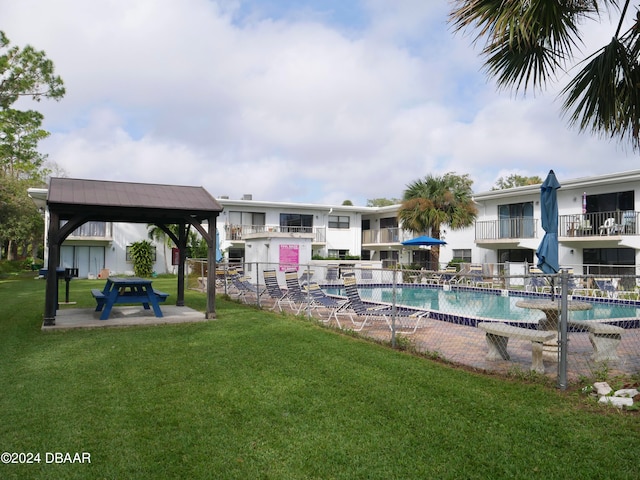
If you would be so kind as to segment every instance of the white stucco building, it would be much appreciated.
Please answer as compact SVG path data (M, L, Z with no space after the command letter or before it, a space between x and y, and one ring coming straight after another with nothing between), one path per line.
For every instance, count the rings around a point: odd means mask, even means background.
M397 219L398 206L374 207L289 203L257 200L246 194L243 199L216 198L224 210L217 221L221 249L227 261L243 261L247 256L247 244L258 238L254 245L263 251L266 261L273 261L272 250L267 250L270 238L281 248L287 238L306 237L305 244L310 244L310 258L322 258L375 260L386 266L397 263L427 266L431 256L428 249L404 247L401 242L417 235L403 230ZM559 259L561 265L577 269L600 269L605 274L607 268L624 266L624 273L637 274L636 265L640 265L640 240L638 220L640 209L640 170L592 177L571 179L557 178L562 185L558 192L559 220ZM536 262L535 252L544 234L540 220L540 184L503 190L481 192L473 195L479 212L474 226L455 232L446 225L442 226L442 237L448 244L440 249L440 264L456 259L467 262L497 265L507 262ZM116 273L127 273L133 269L125 251L131 243L148 238L146 225L97 222L89 222L64 241L61 252L61 266L79 268L81 277L96 275L104 268ZM154 267L159 274L171 270L171 249L156 243L156 261ZM44 207L47 189L31 189L30 195Z

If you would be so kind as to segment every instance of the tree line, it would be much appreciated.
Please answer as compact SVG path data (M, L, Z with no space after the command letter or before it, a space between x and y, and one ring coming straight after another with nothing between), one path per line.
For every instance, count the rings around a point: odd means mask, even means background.
M4 32L0 31L0 257L11 260L30 255L37 257L43 241L44 224L42 215L26 191L31 187L45 186L50 171L47 167L47 156L38 151L38 143L50 135L42 126L44 117L39 111L17 108L19 99L28 98L38 103L41 99L59 100L66 94L62 79L55 74L53 62L47 58L45 52L28 45L22 48L12 46Z

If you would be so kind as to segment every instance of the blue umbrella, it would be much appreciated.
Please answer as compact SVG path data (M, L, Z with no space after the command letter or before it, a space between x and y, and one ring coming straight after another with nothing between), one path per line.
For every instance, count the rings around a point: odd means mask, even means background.
M552 169L541 186L541 221L545 234L537 250L538 261L537 265L544 273L551 274L557 273L559 269L558 252L558 240L557 236L558 228L558 215L557 190L561 187Z
M429 236L421 236L409 240L403 241L401 245L410 246L422 246L443 245L447 243L442 240L433 238Z

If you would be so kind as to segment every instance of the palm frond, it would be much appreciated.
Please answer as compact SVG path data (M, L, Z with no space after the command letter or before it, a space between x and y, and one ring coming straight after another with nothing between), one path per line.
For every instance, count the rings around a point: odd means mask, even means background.
M450 20L456 32L471 27L477 28L479 32L474 42L484 37L486 41L483 53L486 57L485 67L488 73L496 78L499 86L526 90L530 85L534 88L542 88L558 69L562 68L573 55L574 50L580 41L578 23L586 17L598 16L600 11L599 4L617 5L616 0L458 0L450 16Z
M458 175L450 171L441 177L428 175L423 179L417 180L408 185L403 196L404 200L398 213L398 217L402 222L404 228L416 233L420 233L430 231L435 238L440 238L440 225L444 223L451 225L454 229L461 228L471 225L476 218L477 212L472 200L472 186L473 182L468 175Z
M617 137L621 140L630 140L634 149L640 149L640 62L640 29L637 24L621 39L615 38L587 63L561 93L566 96L563 105L563 112L569 116L569 123L578 126L581 131L590 130L594 133Z

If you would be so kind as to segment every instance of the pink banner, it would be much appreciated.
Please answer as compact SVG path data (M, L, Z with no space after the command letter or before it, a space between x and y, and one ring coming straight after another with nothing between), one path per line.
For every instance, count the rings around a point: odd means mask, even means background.
M280 271L285 271L298 270L299 256L299 245L292 245L282 244L280 246L279 255Z

